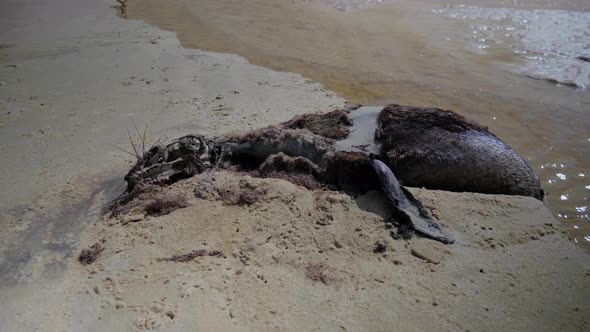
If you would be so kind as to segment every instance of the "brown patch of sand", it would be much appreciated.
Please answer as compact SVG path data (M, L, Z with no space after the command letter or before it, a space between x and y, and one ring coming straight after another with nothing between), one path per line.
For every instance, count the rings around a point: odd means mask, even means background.
M85 265L91 264L95 262L99 255L104 249L98 242L87 248L82 250L78 257L78 261L83 264L87 264Z

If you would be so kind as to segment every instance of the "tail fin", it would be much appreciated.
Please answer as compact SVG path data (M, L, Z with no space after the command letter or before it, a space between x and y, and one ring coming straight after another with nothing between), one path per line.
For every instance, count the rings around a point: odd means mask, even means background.
M403 216L410 224L414 230L426 236L446 244L450 244L454 243L454 237L443 233L440 226L436 222L423 208L421 203L410 193L402 187L389 167L377 159L373 159L371 163L376 172L381 183L382 190L386 197L393 203L393 207L397 215Z

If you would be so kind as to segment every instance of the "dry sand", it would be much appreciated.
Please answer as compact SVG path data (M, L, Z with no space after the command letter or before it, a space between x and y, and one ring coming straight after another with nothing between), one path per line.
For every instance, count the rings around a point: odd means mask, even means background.
M0 28L0 133L1 205L0 266L0 329L6 331L159 330L499 330L588 330L590 309L590 258L571 242L543 204L531 198L411 190L457 239L457 243L448 247L418 236L408 241L391 239L383 221L386 214L378 192L354 198L340 193L307 190L281 180L259 179L223 172L196 177L162 189L169 194L186 194L189 206L160 217L142 216L142 202L129 214L113 218L101 214L100 206L122 190L122 177L130 163L113 145L128 148L127 129L148 124L151 142L159 137L172 138L189 132L213 135L280 122L300 113L332 110L344 101L319 85L294 74L280 73L252 65L239 56L182 49L173 35L142 23L117 18L108 1L73 0L16 2L2 1ZM228 188L235 191L250 187L265 193L259 201L248 207L223 203L214 193ZM160 259L201 249L223 251L223 256L198 257L188 262L168 262ZM77 262L78 252L96 243L105 248L91 266ZM209 183L210 198L196 198L192 191L203 183ZM384 253L373 253L376 241L387 245Z

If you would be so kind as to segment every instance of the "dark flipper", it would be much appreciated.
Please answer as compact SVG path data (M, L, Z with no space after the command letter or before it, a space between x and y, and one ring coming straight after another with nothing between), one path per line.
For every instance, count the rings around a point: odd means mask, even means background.
M393 204L393 208L396 216L400 217L412 227L416 231L424 235L446 244L450 244L454 242L454 238L442 232L441 228L435 221L423 208L420 202L409 192L405 188L401 187L390 168L381 161L374 159L371 163L376 172L381 183L382 189L385 195Z

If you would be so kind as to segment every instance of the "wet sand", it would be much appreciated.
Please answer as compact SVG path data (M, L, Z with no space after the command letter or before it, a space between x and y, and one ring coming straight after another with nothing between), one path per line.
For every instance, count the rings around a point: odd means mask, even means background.
M392 102L412 105L433 106L455 110L485 125L525 157L541 178L553 213L565 224L575 240L589 250L590 220L588 213L590 161L587 157L590 153L590 122L586 113L590 106L590 92L531 78L516 72L512 68L525 66L525 60L506 45L489 48L485 53L474 51L471 38L473 23L486 24L485 20L474 21L456 20L434 13L448 3L526 9L589 10L587 3L575 0L558 2L528 1L508 4L502 1L384 1L376 6L360 10L343 11L325 4L331 1L279 1L259 0L249 1L247 7L238 1L225 0L217 1L166 1L165 7L160 0L128 0L127 16L148 21L164 29L176 32L183 46L239 54L253 63L277 70L298 72L323 84L347 99L367 105L380 105Z

